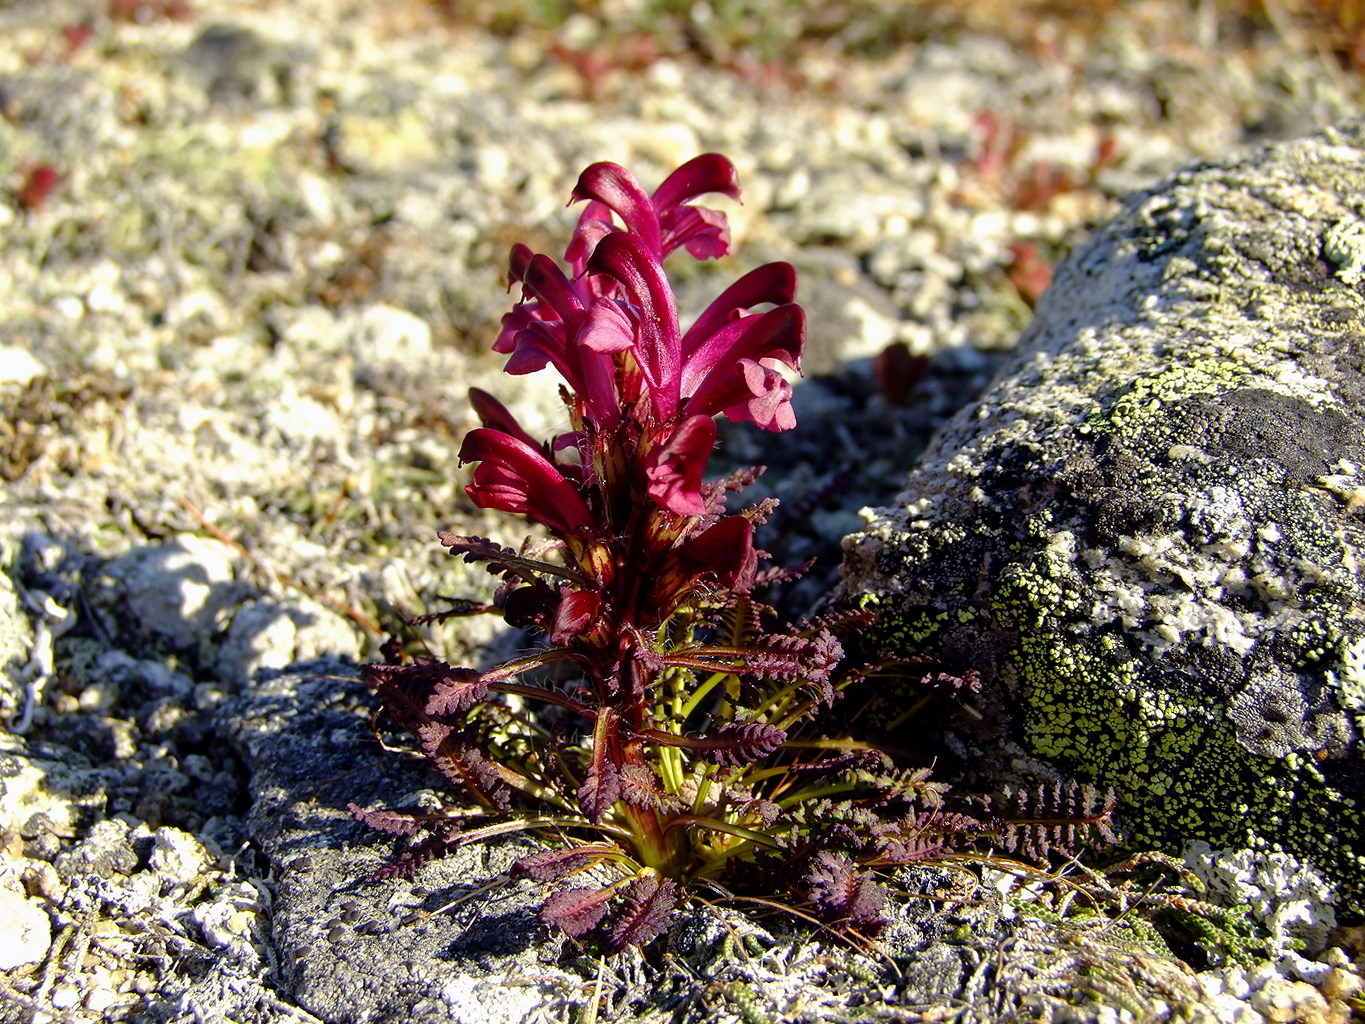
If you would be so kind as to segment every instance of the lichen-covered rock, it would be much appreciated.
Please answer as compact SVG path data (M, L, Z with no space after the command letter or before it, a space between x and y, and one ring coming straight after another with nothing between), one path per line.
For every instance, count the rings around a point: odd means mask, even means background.
M1063 263L1015 357L980 400L947 424L892 507L869 513L866 530L847 538L842 597L880 611L886 638L902 651L928 652L985 675L981 711L998 736L975 750L1014 753L1116 789L1134 843L1179 849L1193 839L1219 847L1284 851L1315 865L1342 887L1343 906L1360 911L1365 890L1365 780L1361 736L1365 723L1365 527L1359 514L1365 499L1365 131L1358 125L1189 170L1128 202L1115 220Z

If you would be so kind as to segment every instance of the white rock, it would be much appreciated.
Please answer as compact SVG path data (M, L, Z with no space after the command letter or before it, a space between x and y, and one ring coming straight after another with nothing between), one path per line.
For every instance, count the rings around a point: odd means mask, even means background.
M153 847L149 861L151 870L157 874L181 884L193 883L209 865L210 855L201 842L193 835L172 827L162 827L157 829L153 837Z
M0 383L14 383L25 385L39 377L47 375L48 367L25 348L17 346L0 346Z
M184 535L169 543L137 549L112 564L109 571L125 585L128 604L144 627L167 638L177 647L186 648L216 631L225 612L241 595L234 581L234 552L225 544L191 535Z
M0 970L9 970L24 964L38 963L46 956L51 940L51 922L41 904L9 886L0 888Z
M557 1000L555 990L577 991L582 986L582 979L551 969L537 971L535 978L518 985L509 984L510 979L493 976L456 975L448 980L441 990L441 996L448 1006L451 1020L456 1024L522 1024L535 1014L549 1003L563 1000L562 993Z

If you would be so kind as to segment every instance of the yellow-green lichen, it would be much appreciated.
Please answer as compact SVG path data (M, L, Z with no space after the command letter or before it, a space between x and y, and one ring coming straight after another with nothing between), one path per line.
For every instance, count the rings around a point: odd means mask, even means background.
M1224 359L1202 358L1136 379L1120 396L1106 414L1097 414L1092 422L1104 422L1111 430L1130 438L1140 437L1154 421L1160 421L1166 416L1169 404L1196 395L1215 395L1252 382L1254 378L1246 366Z

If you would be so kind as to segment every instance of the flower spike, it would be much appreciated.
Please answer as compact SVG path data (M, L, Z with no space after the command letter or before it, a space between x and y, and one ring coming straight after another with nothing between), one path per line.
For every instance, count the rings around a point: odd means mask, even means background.
M409 873L466 843L528 829L561 848L523 858L514 870L547 887L539 920L611 950L648 943L672 926L676 909L703 882L783 889L833 927L869 934L881 926L884 893L865 868L911 861L964 844L988 828L963 814L939 812L944 786L926 782L928 769L898 770L873 746L845 736L862 705L831 730L814 721L855 683L885 676L891 660L849 671L836 629L867 627L871 615L856 612L791 627L772 624L776 611L751 596L758 586L796 578L800 572L766 569L754 533L778 503L771 497L729 515L725 498L757 479L757 468L705 483L721 415L777 432L795 426L789 373L800 373L807 326L790 264L773 262L739 277L682 333L664 259L679 248L699 259L724 255L730 247L725 215L691 202L706 193L740 197L733 163L708 153L681 165L651 194L617 163L594 163L579 177L572 199L585 202L563 264L520 244L511 249L507 280L521 291L494 344L512 375L553 367L560 376L569 425L547 441L535 439L497 398L473 388L468 400L483 425L466 433L458 458L475 465L465 493L479 507L526 516L541 528L518 547L447 530L437 536L452 555L482 566L499 580L491 602L463 600L411 624L488 610L527 634L521 655L496 667L462 668L386 645L387 663L363 670L395 726L408 732L432 765L479 809L352 809L356 819L408 844L378 879ZM1108 812L1080 811L1101 834ZM919 669L923 686L946 675Z

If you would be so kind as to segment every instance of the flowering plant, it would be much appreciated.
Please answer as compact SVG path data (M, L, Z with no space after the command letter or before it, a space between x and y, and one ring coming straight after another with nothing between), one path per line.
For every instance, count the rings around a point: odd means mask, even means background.
M595 931L611 949L646 942L664 931L687 886L781 889L828 923L871 930L881 924L882 890L863 868L915 860L971 840L987 826L971 817L946 813L926 769L900 770L869 744L820 732L816 716L867 675L844 666L839 629L868 622L858 614L782 629L753 593L761 584L793 574L765 568L753 534L776 504L772 499L730 514L726 499L758 476L757 468L706 483L718 414L776 432L796 425L785 369L799 373L806 326L791 265L773 262L742 275L682 331L663 259L680 247L698 259L723 256L730 246L725 215L689 202L704 193L740 195L734 166L710 153L684 163L650 195L622 166L597 162L581 174L572 197L586 204L566 253L567 272L554 260L518 244L511 253L509 281L523 292L494 345L515 375L552 367L562 376L570 429L542 444L491 395L475 389L470 399L483 424L465 436L459 459L476 465L466 493L481 507L523 515L544 527L551 539L512 550L484 538L440 532L442 545L502 578L491 606L468 604L452 611L491 610L545 638L541 649L491 670L455 667L430 657L407 661L391 646L389 663L364 668L394 723L412 733L420 750L473 807L350 810L361 822L412 840L381 876L406 873L459 845L517 830L550 831L569 844L524 857L518 873L560 886L543 902L540 917L575 937ZM965 680L940 673L923 682L951 689ZM604 884L593 866L615 869L615 879Z

